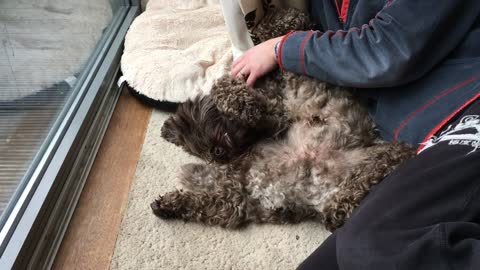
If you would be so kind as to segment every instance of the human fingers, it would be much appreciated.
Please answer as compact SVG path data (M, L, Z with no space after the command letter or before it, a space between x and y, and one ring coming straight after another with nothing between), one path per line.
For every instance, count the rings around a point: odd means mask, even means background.
M245 64L245 54L242 55L233 61L232 66L232 68L231 75L234 76L238 73Z
M243 70L246 64L242 61L243 62L239 62L232 66L231 72L231 76L236 77L237 77L240 71L242 71L242 68Z
M245 80L248 80L246 79L250 76L251 70L246 66L242 69L241 69L237 75L237 79L238 78Z
M250 87L254 87L253 86L258 78L260 76L255 72L249 73L246 81L246 85Z

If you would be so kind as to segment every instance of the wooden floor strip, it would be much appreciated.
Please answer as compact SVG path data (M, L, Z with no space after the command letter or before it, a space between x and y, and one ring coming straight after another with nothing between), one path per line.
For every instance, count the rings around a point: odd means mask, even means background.
M127 203L129 190L133 179L143 143L146 130L152 110L145 106L131 96L128 92L124 91L121 96L115 110L93 166L83 191L79 202L55 261L53 269L99 269L104 270L109 268L124 211Z

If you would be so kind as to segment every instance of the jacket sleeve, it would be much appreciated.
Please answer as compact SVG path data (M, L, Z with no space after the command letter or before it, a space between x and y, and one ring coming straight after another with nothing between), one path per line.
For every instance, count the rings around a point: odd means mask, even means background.
M480 0L396 0L382 9L369 23L357 28L352 28L347 31L328 32L310 31L291 32L283 38L278 47L278 62L281 68L314 77L324 81L344 86L369 88L395 86L413 81L426 73L449 54L461 41L469 31L480 13Z

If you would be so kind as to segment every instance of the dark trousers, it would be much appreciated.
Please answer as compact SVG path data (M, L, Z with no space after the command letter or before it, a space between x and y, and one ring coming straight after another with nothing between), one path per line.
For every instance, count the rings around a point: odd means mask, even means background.
M445 126L436 136L429 147L378 184L364 200L344 226L335 232L298 267L302 270L312 269L331 270L404 270L427 269L438 270L449 269L480 269L480 101L476 101Z

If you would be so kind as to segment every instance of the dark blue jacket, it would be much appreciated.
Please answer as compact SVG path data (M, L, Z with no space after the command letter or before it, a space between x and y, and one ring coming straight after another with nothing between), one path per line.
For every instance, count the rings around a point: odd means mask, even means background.
M356 92L369 98L371 115L377 124L381 134L386 139L404 141L418 145L437 130L457 112L479 97L480 81L480 0L347 0L335 2L335 0L311 0L311 14L318 22L318 31L307 31L293 32L284 37L278 46L278 62L282 68L307 75L339 85L357 88Z

